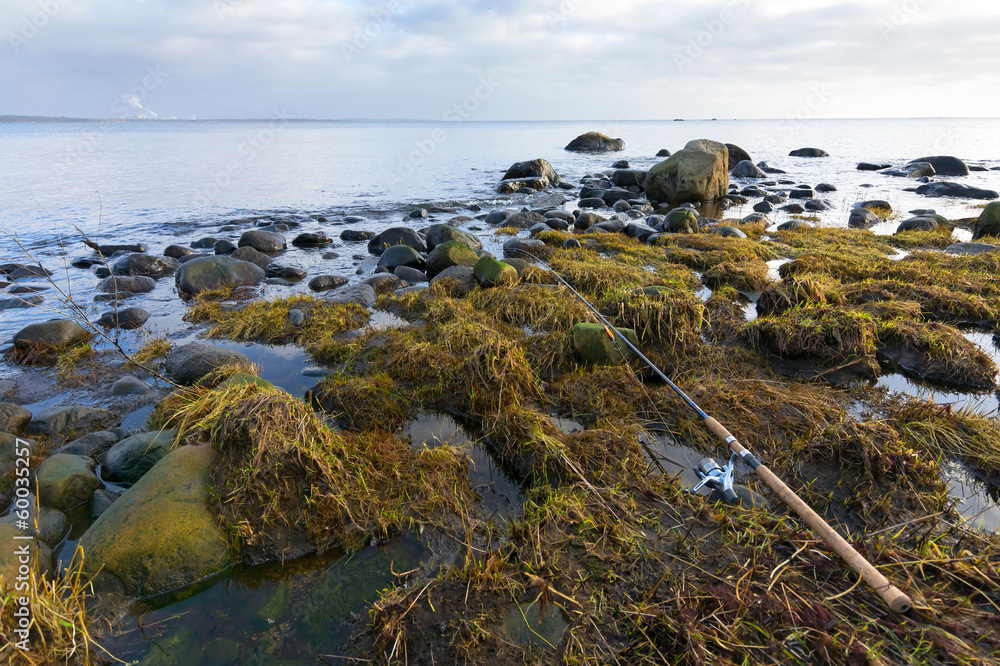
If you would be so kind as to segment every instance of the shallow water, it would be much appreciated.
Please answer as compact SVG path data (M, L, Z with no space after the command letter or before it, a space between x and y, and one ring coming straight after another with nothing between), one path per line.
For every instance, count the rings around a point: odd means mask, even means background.
M143 658L142 664L182 664L186 666L220 666L260 663L283 659L302 661L281 663L316 663L316 655L335 653L348 636L345 623L353 613L363 613L365 606L378 598L380 590L398 581L394 574L419 568L421 559L431 552L413 536L407 535L383 545L370 547L349 557L339 553L302 558L287 564L273 563L251 568L237 569L178 596L169 596L136 605L130 614L121 620L113 636L101 640L101 644L125 662Z

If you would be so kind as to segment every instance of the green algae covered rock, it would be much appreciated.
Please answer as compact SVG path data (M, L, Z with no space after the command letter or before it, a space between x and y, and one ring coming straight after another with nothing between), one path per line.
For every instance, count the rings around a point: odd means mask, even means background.
M616 335L613 339L603 325L588 323L579 323L573 327L573 339L574 347L579 355L587 362L597 365L618 365L625 361L635 358L635 354ZM620 328L616 329L621 333L634 345L638 348L639 343L636 333L633 329Z
M86 555L85 569L92 574L102 567L101 576L119 584L124 593L131 596L146 597L184 587L224 570L232 564L224 530L207 505L210 489L210 466L215 456L214 449L206 446L182 446L168 454L97 519L79 541Z
M481 286L489 288L507 284L514 284L518 279L518 273L515 267L497 260L497 259L484 256L477 261L473 267L473 272L477 280Z

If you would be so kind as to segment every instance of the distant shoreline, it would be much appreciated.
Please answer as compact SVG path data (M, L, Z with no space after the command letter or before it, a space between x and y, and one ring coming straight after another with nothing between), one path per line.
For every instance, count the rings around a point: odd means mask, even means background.
M241 122L269 122L272 118L226 118L204 119L182 119L178 118L160 119L129 118L125 119L113 118L84 118L16 115L0 115L0 123L35 123L39 124L64 123L218 123ZM396 118L387 119L371 118L349 118L327 119L303 118L287 118L282 121L297 123L383 123L387 124L400 123L446 123L450 121L439 119L418 119ZM651 119L620 121L632 123L687 122L714 122L721 121L772 122L784 120L776 118L688 118L676 118L674 119ZM855 121L860 120L993 120L998 118L976 117L915 117L911 118L821 118L809 119L822 121L841 120ZM468 122L487 123L531 123L603 122L607 119L590 119L588 120L481 120Z

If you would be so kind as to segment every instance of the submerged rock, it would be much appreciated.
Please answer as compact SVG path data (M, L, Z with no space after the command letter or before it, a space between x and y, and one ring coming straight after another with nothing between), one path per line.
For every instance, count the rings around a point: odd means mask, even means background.
M926 184L921 186L916 189L917 194L933 197L954 197L972 199L995 199L1000 198L1000 193L990 190L972 187L959 183L942 181Z
M86 554L85 569L93 574L102 569L96 583L116 587L129 596L146 597L185 587L226 569L232 564L225 532L208 506L211 492L210 470L215 454L210 445L181 447L167 455L105 511L81 538L80 544Z

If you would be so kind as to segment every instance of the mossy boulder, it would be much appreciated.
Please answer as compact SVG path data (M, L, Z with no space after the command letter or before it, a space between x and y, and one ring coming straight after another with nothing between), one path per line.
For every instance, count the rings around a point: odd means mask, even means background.
M487 288L516 283L518 279L518 271L512 266L502 262L492 257L482 257L477 261L473 267L473 273L478 283L482 286Z
M475 266L479 258L475 250L458 241L447 241L435 247L428 256L426 264L427 274L433 276L452 266Z
M664 202L674 205L689 202L704 202L717 200L728 192L729 182L729 175L727 167L728 155L723 146L724 154L691 148L684 148L650 169L645 184L645 190L649 200Z
M181 588L223 571L232 564L225 533L207 504L211 489L210 468L216 454L210 445L182 447L168 454L97 519L81 538L80 545L86 554L85 569L92 574L103 568L97 583L112 583L128 596L146 597Z
M243 372L237 372L221 383L217 388L225 388L238 385L256 385L262 388L269 389L277 388L270 382L261 378L258 376Z
M986 236L1000 237L1000 202L994 202L987 205L979 217L973 235L973 240Z
M691 208L681 207L671 211L665 216L662 227L665 232L672 233L696 233L699 227L697 217L695 213Z
M573 327L573 342L575 350L586 362L597 365L617 365L636 357L633 351L617 337L613 335L601 324L579 323ZM620 328L616 329L630 341L634 346L639 347L638 337L633 329Z
M172 449L177 439L178 430L172 429L137 434L117 442L107 453L102 466L102 475L107 481L135 483Z
M228 256L207 256L194 259L183 264L177 273L175 281L177 288L182 294L195 295L204 291L227 287L254 286L263 281L267 275L262 268L252 263Z
M435 224L427 228L426 235L426 244L428 248L432 250L439 245L451 241L459 242L474 250L478 250L482 249L482 243L475 235L449 224Z
M36 472L36 481L39 500L42 506L52 507L63 511L67 511L87 502L95 490L104 486L94 471L97 463L87 457L63 454L57 454L45 460Z

